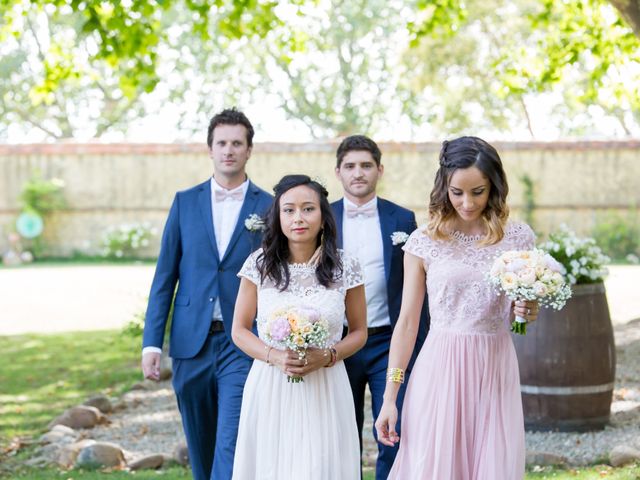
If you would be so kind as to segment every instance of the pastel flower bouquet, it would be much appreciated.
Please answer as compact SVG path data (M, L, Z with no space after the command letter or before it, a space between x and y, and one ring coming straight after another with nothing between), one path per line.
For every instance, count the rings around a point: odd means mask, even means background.
M541 305L560 310L571 296L571 289L565 280L566 269L551 255L540 249L535 249L528 251L508 251L499 256L494 262L488 275L490 283L498 290L513 300L536 300ZM526 319L517 316L510 327L513 332L522 335L526 334Z
M304 306L292 306L276 310L270 316L267 321L264 332L269 340L281 349L289 349L295 351L300 359L305 359L307 347L326 348L329 334L329 325L321 316L316 308ZM305 380L299 376L288 376L288 381L296 384Z

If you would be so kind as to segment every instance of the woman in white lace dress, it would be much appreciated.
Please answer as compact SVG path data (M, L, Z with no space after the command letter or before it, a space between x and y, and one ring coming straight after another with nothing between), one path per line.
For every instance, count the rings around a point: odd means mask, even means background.
M393 334L389 358L389 374L382 408L376 424L379 441L392 445L399 441L401 445L388 479L435 480L515 480L524 478L525 455L523 418L517 360L509 331L513 312L532 322L537 317L537 302L517 302L513 307L509 299L494 292L486 277L494 259L504 251L530 249L534 246L534 234L526 224L508 221L506 177L498 154L492 146L477 137L463 137L443 144L440 156L440 165L431 194L428 224L416 230L405 244L404 288L401 311ZM414 365L403 402L402 439L394 431L397 415L395 401L415 340L425 287L428 293L431 322L430 332Z
M255 359L245 385L232 477L236 480L270 479L353 480L360 476L360 451L352 396L343 360L361 348L366 340L366 306L361 268L356 260L345 256L336 246L336 228L325 188L305 175L287 175L276 186L274 204L267 216L263 247L248 258L240 272L241 283L235 309L232 336L238 347ZM309 348L303 358L271 341L265 324L274 311L292 307L311 309L329 324L328 348ZM345 314L350 332L341 340ZM288 376L302 377L304 381L293 383L288 381ZM258 336L251 330L257 313Z

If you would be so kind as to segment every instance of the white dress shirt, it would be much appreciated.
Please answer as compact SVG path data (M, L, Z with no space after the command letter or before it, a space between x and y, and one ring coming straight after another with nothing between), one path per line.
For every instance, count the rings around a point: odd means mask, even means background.
M213 223L217 247L220 259L222 259L227 248L238 220L239 214L243 204L249 184L248 179L239 186L234 189L230 190L225 189L216 182L214 176L211 179L211 198ZM233 198L226 198L222 201L216 200L215 191L224 192L230 194L238 191L242 192L242 200ZM218 320L223 320L219 298L217 298L214 306L212 318ZM151 346L143 348L142 354L153 352L162 353L161 348Z
M238 220L239 214L243 204L249 184L248 179L239 186L234 189L230 190L225 189L216 182L214 177L211 178L211 195L213 223L219 259L223 258ZM229 198L222 201L216 200L216 191L228 193L242 192L242 200ZM213 314L213 318L217 320L223 320L219 298L217 298L214 307Z
M344 205L342 234L344 250L349 254L359 259L364 272L366 301L367 305L367 322L369 328L391 325L389 315L386 278L385 274L383 244L380 220L377 211L377 196L361 207L375 207L375 216L357 216L350 218L346 213L348 209L358 207L346 198L343 199Z

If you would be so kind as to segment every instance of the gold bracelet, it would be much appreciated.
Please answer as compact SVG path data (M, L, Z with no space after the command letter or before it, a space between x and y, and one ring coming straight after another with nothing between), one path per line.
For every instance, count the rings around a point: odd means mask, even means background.
M404 383L404 379L405 373L403 369L399 368L388 368L387 373L387 382L400 383L400 384Z

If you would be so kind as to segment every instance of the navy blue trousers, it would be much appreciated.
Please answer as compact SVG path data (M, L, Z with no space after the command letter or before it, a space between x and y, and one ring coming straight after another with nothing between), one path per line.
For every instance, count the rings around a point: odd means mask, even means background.
M232 478L233 463L244 384L253 360L238 353L224 332L217 332L209 335L201 351L191 359L173 359L173 382L187 442L194 480L228 480Z
M388 365L388 357L392 332L390 328L389 331L369 336L365 346L355 354L344 361L351 386L355 405L357 426L360 440L360 448L362 453L363 442L362 437L363 432L365 392L367 383L371 394L372 415L374 422L380 411L383 401L383 395L386 383L386 373ZM378 442L378 455L376 463L376 480L386 480L398 450L398 445L391 447L385 446ZM396 430L400 435L400 417L406 383L400 387L397 402L399 415ZM373 434L377 441L375 426L374 425Z

